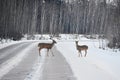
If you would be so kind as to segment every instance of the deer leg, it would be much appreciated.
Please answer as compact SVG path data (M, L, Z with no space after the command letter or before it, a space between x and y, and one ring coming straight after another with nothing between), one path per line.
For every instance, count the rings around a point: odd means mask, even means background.
M85 58L87 54L87 50L85 50L85 56L84 56Z
M49 53L49 49L47 49L47 56L49 56L48 53Z
M82 52L80 50L81 58L82 56Z
M80 57L80 51L78 54L78 57Z
M41 56L40 50L42 49L40 47L39 49L39 56Z
M51 52L52 56L54 56L53 51L52 53L52 49Z
M80 54L82 58L82 54L80 50L79 53L78 57L80 57Z

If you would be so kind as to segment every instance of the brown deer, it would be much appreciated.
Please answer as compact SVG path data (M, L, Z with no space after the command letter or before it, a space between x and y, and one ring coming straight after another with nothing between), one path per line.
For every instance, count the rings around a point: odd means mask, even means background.
M80 58L80 53L82 58L82 52L80 51L85 51L85 53L84 57L86 57L87 53L88 47L87 45L80 45L82 46L78 45L78 41L76 41L76 47L79 52L79 55L78 55Z
M41 56L41 52L40 54L41 49L46 48L47 50L47 57L48 55L49 50L53 47L56 42L55 40L51 40L54 42L50 43L40 43L38 44L39 50L39 56ZM53 52L52 55L53 56L54 56Z

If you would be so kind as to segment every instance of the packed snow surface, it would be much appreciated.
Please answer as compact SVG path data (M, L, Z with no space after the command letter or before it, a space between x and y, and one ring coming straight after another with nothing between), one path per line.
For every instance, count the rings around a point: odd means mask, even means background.
M64 56L71 68L74 74L74 75L77 79L78 80L120 80L120 51L115 52L111 49L107 48L104 49L106 50L100 49L99 48L99 40L97 39L88 39L84 37L79 37L81 38L77 39L79 41L79 45L87 45L89 47L87 52L87 56L85 58L84 55L84 51L82 51L83 55L83 57L78 57L78 52L76 48L75 40L74 38L76 37L70 36L62 35L61 39L55 39L57 40L57 44L55 44L56 49ZM3 64L1 65L0 70L0 78L6 74L12 69L17 66L20 61L28 54L24 54L27 53L33 46L34 48L34 44L33 44L21 52L22 54L16 56L11 59L10 59ZM41 62L39 63L35 63L31 72L30 70L30 74L26 76L27 77L23 80L39 80L39 79L42 75L42 71L44 63L45 56L40 60ZM1 47L0 48L6 47L6 46L22 42L20 41L21 42L13 42L9 44L9 43L4 44L0 44ZM41 42L52 42L49 40L41 40ZM39 57L36 62L38 62ZM33 77L30 76L32 75ZM24 40L26 41L28 40ZM17 59L18 58L20 59Z
M98 48L99 41L97 40L91 40L83 38L81 39L79 39L79 45L83 44L88 46L89 48L88 47L88 52L86 57L84 57L84 53L86 52L82 51L83 55L83 57L78 57L78 52L76 48L76 45L74 40L72 41L60 41L57 45L56 44L57 48L66 59L70 65L72 69L74 74L77 78L79 80L120 80L120 52L118 51L119 52L114 52L110 49L103 50Z

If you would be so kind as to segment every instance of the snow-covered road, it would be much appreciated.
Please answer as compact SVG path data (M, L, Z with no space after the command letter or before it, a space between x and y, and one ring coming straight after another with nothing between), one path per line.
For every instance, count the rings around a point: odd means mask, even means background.
M22 42L24 43L15 44L4 48L0 50L0 60L1 58L0 63L1 63L0 66L0 80L24 80L25 76L28 74L32 67L32 66L34 63L38 54L37 53L36 43L30 42Z
M68 64L66 60L60 52L56 50L56 46L54 50L55 51L53 51L55 56L53 57L46 57L44 65L44 67L42 75L43 75L41 79L39 80L76 80L76 78L75 78L73 73L71 69L69 64Z
M46 49L43 49L41 50L42 56L38 56L38 50L37 43L39 42L21 42L23 43L14 44L4 48L0 49L0 80L77 80L74 77L74 76L70 67L64 57L57 51L55 47L52 50L55 56L51 56L51 54L48 58L46 55ZM50 51L49 53L51 53Z
M97 47L97 42L98 44L97 40L93 46L93 42L91 42L91 40L84 41L86 40L80 40L81 44L86 44L89 46L88 53L87 57L78 57L78 53L76 49L75 42L73 41L68 41L64 40L66 41L58 41L49 53L53 52L55 56L53 56L50 54L48 58L46 55L46 49L42 49L41 52L42 54L41 58L38 54L38 46L37 48L38 41L35 42L31 41L24 42L13 44L7 47L0 49L0 80L120 80L120 76L119 78L120 72L120 68L119 70L120 65L119 61L120 57L119 52L117 53L112 52L108 50L102 50L98 48Z

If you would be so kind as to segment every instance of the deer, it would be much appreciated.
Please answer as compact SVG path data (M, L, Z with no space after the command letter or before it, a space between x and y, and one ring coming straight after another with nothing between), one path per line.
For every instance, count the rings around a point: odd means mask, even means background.
M55 43L58 43L54 40L51 40L54 42L50 43L40 43L38 44L39 50L39 56L41 56L41 52L40 54L41 49L46 48L47 50L47 56L50 56L48 54L49 50L53 47ZM52 51L52 56L54 56L53 52Z
M75 41L77 50L79 51L79 53L78 57L80 57L80 53L82 58L82 52L80 51L85 51L85 53L84 57L86 57L87 53L88 47L87 45L80 45L82 46L78 45L78 41Z

